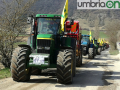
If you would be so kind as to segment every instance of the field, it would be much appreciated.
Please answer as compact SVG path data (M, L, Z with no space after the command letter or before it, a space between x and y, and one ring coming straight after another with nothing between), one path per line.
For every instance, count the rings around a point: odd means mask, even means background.
M99 36L101 38L108 38L106 34L102 31L100 31ZM82 30L82 34L89 34L89 31L85 30ZM95 31L91 31L93 37L94 32Z

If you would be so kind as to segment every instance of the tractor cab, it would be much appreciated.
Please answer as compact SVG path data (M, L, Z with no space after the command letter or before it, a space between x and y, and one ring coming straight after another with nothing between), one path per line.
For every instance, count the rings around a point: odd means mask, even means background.
M56 35L58 32L58 31L60 24L60 18L48 17L44 18L46 17L41 17L37 18L37 20L38 32L37 30L38 34L52 34Z
M88 35L82 35L82 42L81 40L82 45L86 44L85 45L90 43L89 37L91 36Z
M27 23L28 21L28 24L31 23L33 28L32 31L33 29L32 33L36 33L37 35L40 34L52 34L56 35L57 34L59 29L60 29L60 25L61 15L47 14L37 14L36 17L30 17L32 16L28 17Z
M31 23L32 28L31 33L30 41L31 41L29 45L35 50L37 50L37 53L49 53L49 50L44 49L45 45L46 47L50 47L51 42L56 38L54 38L58 33L59 35L60 25L61 15L47 14L37 14L36 17L28 17L28 21L26 22ZM41 48L42 48L43 48L42 50Z
M94 42L99 48L99 43L96 38L94 41Z

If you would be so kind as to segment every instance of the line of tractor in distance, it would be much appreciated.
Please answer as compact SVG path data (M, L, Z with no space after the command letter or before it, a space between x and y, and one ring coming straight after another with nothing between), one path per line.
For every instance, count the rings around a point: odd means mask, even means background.
M100 55L101 53L101 49L99 45L99 41L98 43L96 39L93 40L95 41L91 40L90 42L90 37L89 39L90 35L82 35L82 38L81 43L83 51L83 55L86 56L88 53L88 59L95 59L93 58L97 55Z

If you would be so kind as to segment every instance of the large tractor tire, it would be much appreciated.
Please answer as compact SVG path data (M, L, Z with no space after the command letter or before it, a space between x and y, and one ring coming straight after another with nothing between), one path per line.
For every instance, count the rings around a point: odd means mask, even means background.
M87 55L86 50L83 50L83 55L86 56Z
M88 57L90 59L94 59L94 48L89 48Z
M100 55L101 55L101 48L98 48L98 50L97 54Z
M108 49L108 46L106 44L105 49Z
M18 47L18 49L17 47L13 53L11 63L11 72L13 80L19 82L20 81L24 82L25 81L29 81L30 79L30 68L28 68L26 67L27 63L29 60L30 50L28 48L24 47Z
M74 59L73 61L73 53L71 53L71 50L66 49L64 50L60 50L57 58L57 79L58 83L60 83L67 84L72 83L73 79L73 65L74 67L73 63Z
M41 73L41 69L34 67L32 67L31 71L31 75L40 75Z
M82 50L82 55L86 56L87 54L87 50L88 48L87 47L83 47ZM85 48L85 49L84 50L84 48Z
M104 51L104 47L102 45L102 51Z
M82 50L79 57L77 57L76 62L76 67L80 67L82 64Z
M94 56L98 55L97 54L96 49L94 49Z
M104 46L104 51L106 48L106 46Z

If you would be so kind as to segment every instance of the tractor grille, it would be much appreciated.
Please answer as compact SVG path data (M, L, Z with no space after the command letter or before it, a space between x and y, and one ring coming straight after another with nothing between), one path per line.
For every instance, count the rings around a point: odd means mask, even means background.
M48 50L44 47L50 47L51 43L51 40L38 39L37 40L37 53L50 53L50 49Z

